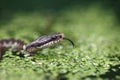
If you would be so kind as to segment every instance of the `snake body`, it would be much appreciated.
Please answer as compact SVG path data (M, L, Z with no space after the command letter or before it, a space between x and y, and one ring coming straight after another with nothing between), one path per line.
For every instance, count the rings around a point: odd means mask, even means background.
M45 35L36 39L30 43L25 43L24 41L17 39L8 39L0 40L0 59L2 59L2 57L5 51L8 51L6 50L11 49L13 51L18 51L22 53L27 54L33 55L39 50L52 46L56 44L57 44L65 39L70 41L74 47L74 43L70 40L71 39L65 38L63 33L54 33L56 34Z

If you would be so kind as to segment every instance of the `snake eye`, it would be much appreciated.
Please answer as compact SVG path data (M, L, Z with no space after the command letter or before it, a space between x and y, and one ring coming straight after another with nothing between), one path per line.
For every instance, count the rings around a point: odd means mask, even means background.
M59 38L63 38L62 34L61 36L60 34Z

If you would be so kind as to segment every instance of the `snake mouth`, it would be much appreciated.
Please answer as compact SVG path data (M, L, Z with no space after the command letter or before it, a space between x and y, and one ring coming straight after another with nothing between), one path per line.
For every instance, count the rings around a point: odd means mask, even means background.
M36 46L36 48L40 49L49 47L54 45L57 44L62 41L62 39L58 39L58 40L49 41L45 43L44 43L41 45Z

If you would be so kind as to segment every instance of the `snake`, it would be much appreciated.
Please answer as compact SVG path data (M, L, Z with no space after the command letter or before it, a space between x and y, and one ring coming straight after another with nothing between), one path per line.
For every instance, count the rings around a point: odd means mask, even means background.
M17 51L23 54L29 54L30 56L35 55L37 51L50 47L61 42L65 40L69 41L72 45L74 48L74 42L70 39L65 37L64 34L65 33L52 33L54 34L44 35L40 37L39 37L31 42L30 43L26 43L23 41L19 39L9 38L11 39L4 39L0 40L0 58L1 60L5 52L6 51L10 49L13 51Z

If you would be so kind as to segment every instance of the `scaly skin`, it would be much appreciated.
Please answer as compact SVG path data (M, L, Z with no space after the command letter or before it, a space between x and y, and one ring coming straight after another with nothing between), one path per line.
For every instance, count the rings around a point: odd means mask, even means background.
M8 39L0 40L0 58L1 60L4 52L5 51L9 49L13 50L14 51L18 51L22 53L27 54L33 55L39 50L52 46L56 44L57 44L65 39L71 42L74 47L74 43L70 40L71 39L65 38L63 33L56 33L54 34L46 35L38 38L32 42L27 44L23 41L15 39Z

